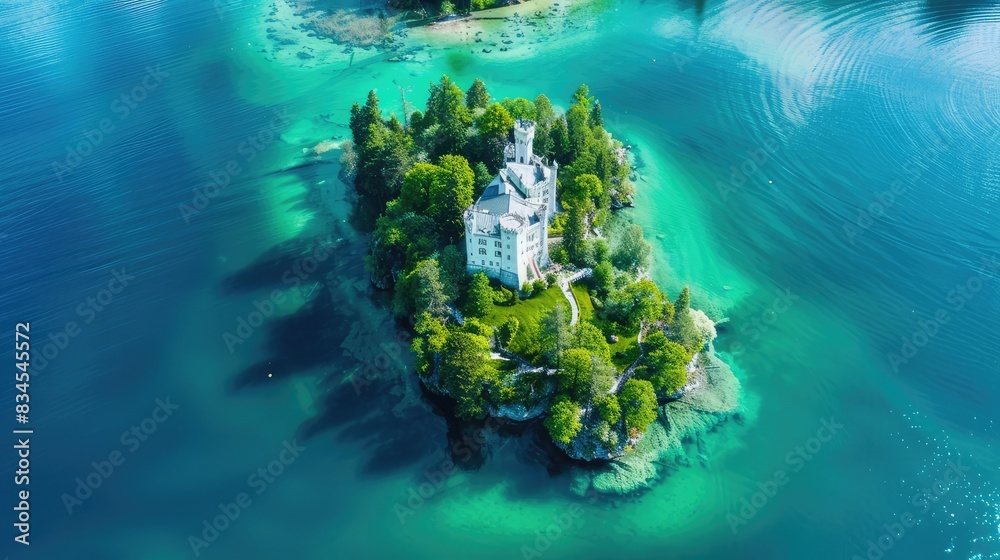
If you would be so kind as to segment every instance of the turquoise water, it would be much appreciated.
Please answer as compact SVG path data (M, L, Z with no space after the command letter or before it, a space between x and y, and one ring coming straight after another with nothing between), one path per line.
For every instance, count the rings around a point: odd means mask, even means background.
M404 63L360 53L353 60L317 43L277 50L266 29L282 27L268 3L7 3L0 10L7 31L0 40L0 114L5 125L0 153L4 324L30 320L36 337L32 386L32 546L2 545L11 558L173 559L194 556L190 538L243 491L253 500L198 556L221 558L433 557L524 558L528 546L551 558L852 558L886 533L884 558L987 558L1000 556L997 323L1000 189L1000 8L990 2L600 2L559 6L542 27L522 27L532 44L511 53L484 53L463 31L404 37L407 47L429 45ZM607 127L631 146L640 166L634 219L654 245L654 276L671 294L690 283L695 306L730 320L716 345L741 377L751 412L705 436L691 466L670 465L671 474L642 496L614 501L571 494L567 466L551 459L535 429L488 429L485 443L453 447L476 428L451 424L406 371L407 356L379 295L363 292L365 239L352 229L336 164L302 165L304 148L346 135L347 108L374 87L388 110L401 111L398 86L419 107L429 82L446 72L463 86L482 76L495 97L546 93L561 106L581 81L602 101ZM116 450L125 457L89 496L68 507L65 498ZM137 445L121 437L166 398L179 407ZM298 284L282 280L317 244L331 242L336 251ZM305 449L270 480L248 477L277 459L292 440ZM134 276L118 293L103 293L116 272ZM826 443L816 439L824 422L844 425ZM536 532L562 521L570 527L542 542ZM261 325L237 329L259 309L270 310ZM939 480L940 498L932 502L921 493ZM378 374L361 385L355 375L366 367ZM514 23L495 22L485 32L512 30ZM14 471L13 454L3 455L5 477ZM459 458L463 469L451 475L448 460ZM3 386L4 403L13 402L14 387ZM411 495L438 484L422 502ZM893 528L908 513L917 524ZM72 320L80 334L62 338Z

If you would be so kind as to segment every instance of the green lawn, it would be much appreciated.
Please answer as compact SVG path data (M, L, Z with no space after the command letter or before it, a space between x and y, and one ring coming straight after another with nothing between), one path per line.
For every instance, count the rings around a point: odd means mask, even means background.
M514 338L516 342L524 342L519 339L523 336L532 336L527 333L523 326L530 323L538 323L542 317L558 304L563 304L568 322L571 312L568 303L558 286L552 286L526 300L519 300L514 306L503 306L494 304L487 315L481 319L484 323L498 327L510 316L515 316L522 327ZM618 342L610 344L613 364L621 371L628 367L639 356L639 349L636 339L637 332L620 333ZM582 320L589 320L606 333L608 324L596 317L593 303L584 285L572 284L571 288L577 300ZM621 356L615 357L620 352Z
M637 341L637 332L629 335L619 336L618 342L609 345L611 350L613 364L622 372L638 358L640 351ZM620 351L624 355L621 357L616 357Z
M489 325L498 326L509 316L516 316L521 326L530 322L538 322L542 316L552 309L559 303L563 304L568 319L571 313L569 305L561 291L557 286L551 286L539 294L535 294L527 300L519 300L516 304L511 306L493 305L490 312L481 320Z
M581 284L575 283L571 285L571 289L578 303L581 321L592 321L594 316L594 307L586 287Z

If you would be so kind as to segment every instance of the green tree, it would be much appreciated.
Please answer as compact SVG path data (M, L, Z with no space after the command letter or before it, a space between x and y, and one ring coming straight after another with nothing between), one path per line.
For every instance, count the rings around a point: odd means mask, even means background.
M412 213L399 214L388 211L377 220L375 230L372 235L370 255L366 256L366 266L375 285L385 289L392 287L401 274L414 268L419 261L430 256L438 245L435 224L429 217Z
M591 276L595 289L602 294L607 294L614 288L614 269L612 265L609 261L602 261L594 268Z
M615 290L609 293L604 302L606 316L611 320L621 325L636 329L645 324L651 324L662 318L666 297L653 282L647 279L643 279L627 286L620 290Z
M480 197L494 177L485 164L481 161L477 161L473 167L475 181L473 197L474 201Z
M594 98L589 95L589 87L585 84L581 84L573 95L573 100L574 104L582 105L586 110L594 100Z
M592 174L583 174L575 177L572 182L563 190L563 199L571 204L575 204L581 201L591 201L601 193L603 189L600 179Z
M466 270L466 261L464 256L464 252L459 251L454 245L447 245L441 251L438 260L439 264L441 281L444 287L445 293L453 300L457 298L461 290L461 287L467 277Z
M645 432L649 424L656 419L657 401L653 387L649 381L632 378L625 382L618 396L626 429L630 437L635 437Z
M444 317L449 314L451 302L440 279L440 272L437 260L431 258L419 262L416 267L397 284L394 300L394 310L397 315L410 315L414 310L418 313L426 311L431 315L437 317Z
M463 331L480 336L489 340L494 336L496 329L492 326L485 323L475 318L467 317L464 322L461 328Z
M500 103L492 103L486 107L484 112L476 120L476 126L481 135L486 139L505 139L514 126L514 119L508 111Z
M551 124L555 116L554 110L549 99L543 94L536 97L534 103L536 114L536 120L537 124L546 126Z
M570 207L567 213L567 217L563 232L562 247L566 252L570 261L574 263L579 263L583 255L586 238L589 232L588 219L588 213L589 201L577 201L577 203Z
M593 133L590 127L589 120L589 114L587 108L579 103L570 107L566 114L566 120L572 156L574 160L584 152L588 142L593 141Z
M489 284L489 280L484 272L480 271L473 274L466 296L465 314L472 317L482 317L489 313L493 303L493 290Z
M442 155L439 160L438 164L446 173L446 180L441 183L433 183L430 191L431 203L428 210L430 215L438 224L443 237L447 239L456 239L461 236L464 231L463 215L466 209L472 204L475 187L475 176L468 162L464 157L456 155Z
M396 119L392 117L389 125L374 123L369 126L364 143L355 143L358 153L358 163L354 183L358 194L374 203L378 211L384 209L389 201L397 197L405 174L412 165L415 157L415 147L413 141Z
M432 316L425 311L416 316L416 321L414 329L418 336L414 337L411 346L416 358L415 364L417 372L420 376L425 378L431 375L439 357L444 348L448 332L441 320Z
M490 100L490 96L485 86L484 82L477 77L466 93L466 104L469 109L472 110L479 108L486 108Z
M590 395L601 395L606 394L611 390L614 385L617 372L613 365L595 356L591 356L592 363L590 383Z
M595 127L599 127L603 128L604 124L602 113L602 110L600 102L596 102L594 106L592 107L590 117L590 122L591 126Z
M611 351L605 336L601 330L588 321L580 321L576 326L573 336L573 346L584 349L594 356L605 362L611 362Z
M432 196L441 190L447 180L447 172L439 166L427 163L416 163L404 176L398 200L400 210L404 212L413 212L419 214L425 214L430 206L432 200Z
M689 287L685 286L680 293L677 298L674 305L675 311L677 313L682 313L686 312L690 307L690 292Z
M511 315L502 323L498 329L498 341L502 347L508 347L514 339L518 332L519 326L519 321L516 316Z
M568 132L566 121L563 117L558 117L553 121L550 132L553 155L556 161L563 165L570 164L573 160L572 148Z
M684 287L677 299L674 305L674 316L670 330L670 338L681 345L692 355L700 351L705 343L693 320L690 310L690 293L688 287Z
M593 401L593 405L602 420L606 422L611 426L616 425L620 419L621 415L621 411L619 402L617 396L612 394L594 397Z
M561 393L567 394L572 399L579 402L584 402L590 399L591 378L593 366L591 357L587 350L580 348L572 348L563 352L559 361L559 370L556 376L557 385Z
M612 255L612 261L617 268L633 272L639 269L648 267L651 253L651 246L644 238L642 228L634 224L625 230Z
M571 336L564 306L559 302L554 308L543 316L540 322L540 348L542 356L546 362L552 365L559 366L559 359L562 353L570 346Z
M485 388L488 384L497 380L497 373L489 354L490 349L488 340L481 336L458 330L453 330L448 333L441 357L439 372L441 386L456 402L456 412L459 417L466 419L480 418L485 416Z
M475 142L468 147L474 158L482 161L490 172L491 178L493 174L502 167L504 160L504 150L510 130L514 127L514 120L503 106L498 103L494 103L489 105L476 121L476 130L478 134Z
M565 444L569 444L582 428L582 423L580 420L581 411L578 404L563 397L555 401L550 410L550 415L545 421L545 425L548 430L550 435L555 442Z
M354 103L350 112L349 127L352 133L354 144L359 147L364 146L368 138L369 130L372 125L381 126L383 125L379 101L375 90L370 90L365 104L362 108L358 103Z
M431 84L427 108L423 118L427 133L433 132L427 140L429 154L435 159L445 154L459 154L463 152L468 139L468 129L473 120L472 113L465 104L463 91L445 74L439 84Z
M668 340L660 329L654 329L643 341L643 345L646 349L644 360L646 365L644 378L650 381L655 391L661 394L668 395L673 394L687 383L687 375L686 366L692 357L684 347L675 342Z
M501 101L502 105L515 120L530 120L534 121L536 117L536 109L533 103L527 99L519 97L514 99L506 98Z

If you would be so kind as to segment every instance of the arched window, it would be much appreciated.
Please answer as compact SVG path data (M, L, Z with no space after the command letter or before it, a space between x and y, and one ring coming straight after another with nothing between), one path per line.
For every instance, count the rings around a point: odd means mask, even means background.
M479 254L481 255L485 255L487 254L487 250L484 248L480 248L479 250Z

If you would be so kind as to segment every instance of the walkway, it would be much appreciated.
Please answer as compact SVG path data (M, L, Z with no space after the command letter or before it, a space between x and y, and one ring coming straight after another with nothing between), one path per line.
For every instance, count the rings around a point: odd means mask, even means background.
M571 307L571 319L570 326L575 326L579 319L579 308L575 296L570 287L571 282L575 281L581 278L590 276L593 270L589 268L584 268L577 272L567 278L556 280L564 295L569 302Z
M570 326L574 326L577 324L579 317L579 308L576 299L569 286L569 283L559 279L558 284L564 295L570 304L571 310L571 317Z

